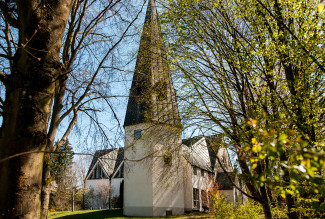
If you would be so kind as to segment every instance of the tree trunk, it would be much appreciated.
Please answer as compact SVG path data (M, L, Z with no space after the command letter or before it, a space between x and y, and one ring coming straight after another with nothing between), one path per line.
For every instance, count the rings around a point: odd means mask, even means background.
M286 200L288 212L288 214L287 214L289 219L299 219L300 217L296 210L296 204L294 199L292 195L288 194L286 196Z
M1 214L6 218L14 218L18 217L27 218L40 218L40 201L42 181L42 175L44 155L41 151L45 150L47 139L47 124L49 119L54 88L53 83L48 83L40 77L38 80L23 80L17 79L12 81L16 86L12 89L7 89L5 105L4 119L0 134L0 139L1 151L0 158L4 159L10 156L16 155L20 153L24 154L5 161L0 164L1 177L0 182L0 198ZM39 76L43 74L42 70L35 68L33 74Z
M50 196L50 187L51 179L49 162L50 156L51 155L47 154L46 153L44 161L43 174L42 180L41 197L41 219L47 219L48 217L48 212Z
M265 219L272 219L272 214L270 206L268 202L263 202L265 203L262 203L263 210L265 217Z
M12 69L5 84L6 88L6 97L3 106L3 122L0 131L0 164L0 218L40 218L42 177L44 157L43 151L46 149L48 124L50 116L56 81L62 76L62 66L60 62L59 56L62 39L70 12L73 0L57 1L46 1L46 4L41 1L21 0L16 2L18 10L19 24L19 42L18 49L14 57Z

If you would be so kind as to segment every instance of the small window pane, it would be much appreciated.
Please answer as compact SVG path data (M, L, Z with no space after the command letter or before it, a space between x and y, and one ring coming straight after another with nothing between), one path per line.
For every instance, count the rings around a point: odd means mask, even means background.
M172 163L172 155L165 155L164 158L164 162L165 164L170 166Z
M197 175L197 168L195 167L193 167L193 174L196 175Z
M134 139L136 140L141 138L142 136L142 130L135 130L134 133Z
M205 170L201 169L201 176L204 176L204 171Z

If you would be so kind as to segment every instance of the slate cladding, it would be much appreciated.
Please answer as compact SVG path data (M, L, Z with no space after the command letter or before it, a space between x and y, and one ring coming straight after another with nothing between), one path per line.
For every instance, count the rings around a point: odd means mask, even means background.
M181 126L176 99L176 93L173 85L164 44L161 34L161 29L159 24L155 2L153 1L149 1L148 7L143 28L135 69L130 92L124 124L124 128L126 126L149 122L167 124Z

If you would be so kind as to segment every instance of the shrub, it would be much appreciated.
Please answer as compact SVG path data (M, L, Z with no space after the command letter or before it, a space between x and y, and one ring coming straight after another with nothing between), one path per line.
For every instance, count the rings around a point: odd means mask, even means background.
M272 214L273 218L278 219L286 219L288 218L287 213L287 209L285 208L281 208L277 206L275 207L273 207L272 210Z
M233 216L234 210L233 205L229 202L227 201L225 197L221 196L219 192L212 194L213 207L215 215L215 218L220 219L228 218L232 218Z
M237 219L254 219L261 218L262 208L259 204L253 201L250 201L245 204L240 205L235 209L234 216Z

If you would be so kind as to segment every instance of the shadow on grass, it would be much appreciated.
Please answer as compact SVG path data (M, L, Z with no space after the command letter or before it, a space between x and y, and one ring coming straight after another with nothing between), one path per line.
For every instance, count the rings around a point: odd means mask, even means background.
M57 218L64 219L96 219L115 218L125 218L125 216L123 216L123 210L119 209L115 210L105 210L97 211L86 213L75 214L63 216Z
M184 219L193 218L197 219L198 218L214 218L213 215L209 215L205 213L197 212L193 212L180 216L157 217L133 217L123 216L123 210L121 209L116 209L112 210L97 210L88 212L86 211L81 211L72 213L70 212L57 212L57 216L56 213L53 214L48 217L51 219L55 219L53 218L60 219L98 219L113 218L117 219L134 218L150 219L151 218L180 218ZM62 216L59 215L62 214Z

